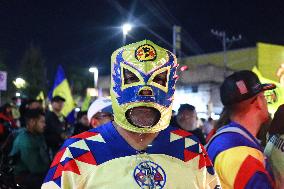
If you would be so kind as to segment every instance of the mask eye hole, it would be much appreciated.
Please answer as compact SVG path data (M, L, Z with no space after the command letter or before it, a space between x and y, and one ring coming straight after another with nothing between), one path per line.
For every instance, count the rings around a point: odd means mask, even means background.
M137 82L139 82L139 78L132 72L126 69L123 69L124 79L124 84L131 84Z
M153 82L154 82L165 87L166 87L167 79L167 75L168 71L165 71L159 74L154 77Z

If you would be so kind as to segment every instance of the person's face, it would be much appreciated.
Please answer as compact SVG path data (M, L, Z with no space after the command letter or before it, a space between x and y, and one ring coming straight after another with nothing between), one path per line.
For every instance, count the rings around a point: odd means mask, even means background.
M33 102L29 105L29 109L37 109L41 108L41 106L39 102Z
M37 133L43 133L44 131L44 129L46 125L45 121L45 117L42 115L37 119L32 119L30 125L31 123L32 129L31 127L32 132Z
M90 122L91 126L94 128L95 128L108 122L113 120L113 117L111 113L105 112L99 112L95 114L92 118Z
M52 109L55 111L59 112L63 109L64 105L64 102L62 101L56 101L52 103Z
M89 123L87 115L83 115L80 119L79 122L83 125L88 127L89 125Z
M11 107L7 107L6 109L6 113L9 114L13 113L12 112L12 108Z
M185 126L182 126L187 128L182 128L186 130L191 130L195 128L197 124L197 115L196 111L183 110L181 117L181 119L184 124L183 125Z
M112 79L110 92L112 101L112 105L116 123L128 131L139 133L153 133L158 132L168 127L171 117L171 113L176 82L178 77L176 74L177 68L177 64L176 57L168 51L150 42L142 41L140 42L134 43L118 50L112 55Z
M159 121L161 116L160 112L156 109L151 107L147 107L141 106L142 107L137 107L133 108L126 112L126 116L129 122L136 126L137 127L150 127L155 125ZM161 85L165 86L167 81L167 75L165 71L164 73L158 74L154 79L155 82ZM127 84L132 84L130 83L136 82L136 76L131 72L126 71L124 75L124 79ZM141 90L139 93L140 96L152 96L153 92L150 90Z

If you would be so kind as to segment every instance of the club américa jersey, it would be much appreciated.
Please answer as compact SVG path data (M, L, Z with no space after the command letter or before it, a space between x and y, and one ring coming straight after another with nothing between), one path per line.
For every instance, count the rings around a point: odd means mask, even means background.
M129 145L121 136L117 131L111 122L102 126L69 138L64 144L55 157L47 174L41 189L55 189L59 188L70 189L76 188L77 189L116 189L129 188L133 189L146 188L153 188L158 189L162 188L169 189L216 189L220 188L220 182L214 170L211 162L204 148L199 142L197 138L190 133L180 129L169 126L168 128L160 132L158 135L145 151L138 152Z
M225 126L218 130L216 134L212 138L207 145L208 154L210 158L214 164L215 169L220 179L222 188L225 189L268 189L274 188L274 182L270 167L266 158L263 153L263 149L255 137L248 131L243 127L235 122L231 122L231 123Z

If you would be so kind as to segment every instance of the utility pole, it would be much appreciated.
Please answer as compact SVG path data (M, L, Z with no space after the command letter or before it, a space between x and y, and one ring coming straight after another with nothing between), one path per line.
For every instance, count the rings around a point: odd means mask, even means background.
M181 55L181 27L176 25L174 25L173 28L173 53L178 57L182 56Z
M223 50L223 59L224 63L223 61L224 69L224 78L226 77L227 69L227 50L233 43L241 40L242 38L242 37L240 34L238 37L232 36L231 38L227 37L226 32L224 31L219 31L211 29L211 33L216 36L220 41L221 39Z

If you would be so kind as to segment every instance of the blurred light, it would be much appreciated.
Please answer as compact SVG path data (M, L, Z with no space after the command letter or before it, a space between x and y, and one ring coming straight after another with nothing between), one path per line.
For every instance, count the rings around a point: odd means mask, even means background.
M94 73L94 72L98 72L98 71L97 67L90 67L89 70L89 72Z
M98 89L94 88L87 88L87 94L92 97L98 96Z
M187 71L188 70L188 66L183 66L179 69L182 71Z
M98 68L96 67L91 67L90 69L89 67L89 72L93 73L94 75L94 87L97 88L98 74Z
M80 112L80 108L76 107L78 108L75 108L75 112Z
M221 115L218 115L213 112L211 114L211 118L214 120L219 120L220 116Z
M18 88L24 88L26 84L26 81L23 79L19 77L20 78L16 78L15 82L14 80L13 82L17 89Z
M16 92L15 95L16 97L20 97L22 95L18 92Z
M126 36L131 29L132 29L132 25L128 23L124 23L126 24L123 24L122 28L124 36L125 34Z

